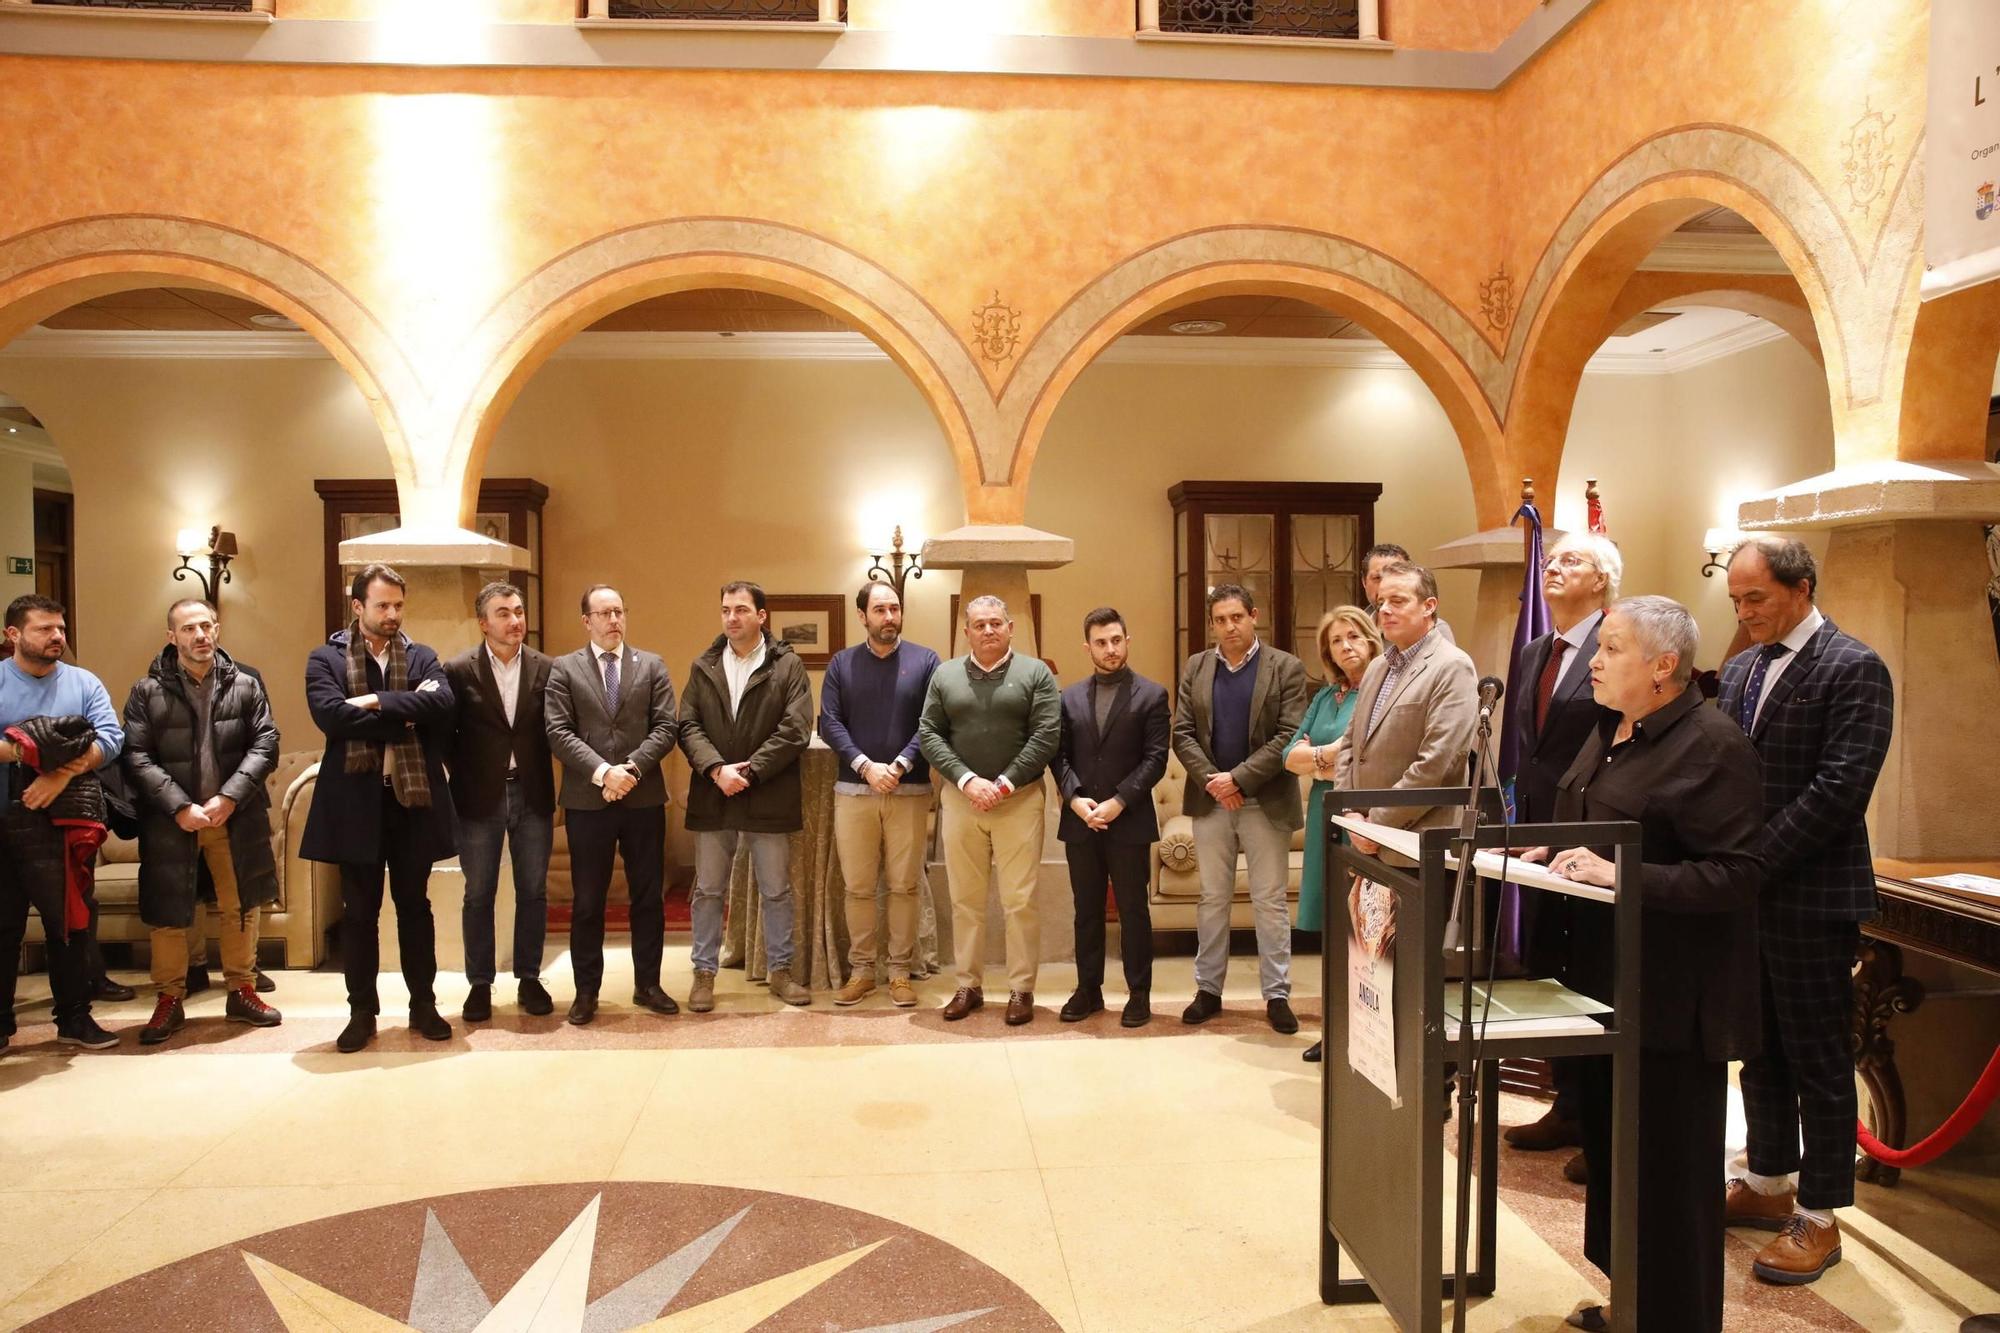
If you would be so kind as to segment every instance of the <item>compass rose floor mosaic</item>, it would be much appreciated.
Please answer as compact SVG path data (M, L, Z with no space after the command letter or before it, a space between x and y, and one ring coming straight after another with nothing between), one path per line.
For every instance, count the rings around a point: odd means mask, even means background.
M1134 1037L1117 1027L1117 1008L1075 1026L1055 1021L1074 976L1063 966L1045 967L1036 1022L1008 1030L993 1007L960 1025L936 1020L950 983L931 978L919 1009L787 1010L725 971L717 1014L659 1019L613 1003L588 1030L497 1009L494 1022L434 1044L405 1036L395 979L385 977L383 1038L359 1057L332 1052L344 1005L338 975L276 973L286 1024L267 1033L225 1026L215 992L194 999L186 1032L141 1055L130 1032L150 1013L150 995L97 1013L126 1039L118 1054L73 1054L53 1044L44 995L29 992L15 1043L0 1060L0 1329L432 1333L796 1330L800 1333L1389 1329L1377 1309L1321 1306L1316 1293L1317 1070L1298 1059L1316 1026L1318 959L1298 960L1303 1034L1283 1039L1263 1024L1253 969L1240 966L1224 1018L1196 1032L1177 1021L1192 979L1189 959L1160 960L1154 1024ZM1772 1289L1748 1275L1757 1233L1730 1235L1728 1328L1952 1332L1967 1315L2000 1310L2000 1204L1986 1178L1945 1168L1907 1175L1898 1190L1862 1185L1860 1205L1842 1214L1846 1260L1810 1289ZM1561 1154L1508 1153L1503 1164L1499 1294L1476 1304L1470 1326L1495 1333L1549 1330L1597 1288L1580 1252L1581 1192L1561 1179ZM1508 1098L1505 1124L1537 1117L1540 1104ZM668 985L686 984L686 952L669 950ZM441 999L454 1020L463 982L441 977ZM616 954L604 995L630 993ZM568 965L557 960L549 984L566 1000Z

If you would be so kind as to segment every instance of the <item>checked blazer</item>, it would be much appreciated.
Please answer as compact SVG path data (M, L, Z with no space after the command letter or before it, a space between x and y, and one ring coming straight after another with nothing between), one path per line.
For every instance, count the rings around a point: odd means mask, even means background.
M1761 913L1768 923L1774 914L1859 922L1877 914L1874 873L1864 816L1892 738L1894 689L1886 665L1876 653L1826 620L1770 688L1750 735L1763 763L1766 828L1758 850L1767 875ZM1717 705L1734 720L1760 648L1752 647L1724 664Z

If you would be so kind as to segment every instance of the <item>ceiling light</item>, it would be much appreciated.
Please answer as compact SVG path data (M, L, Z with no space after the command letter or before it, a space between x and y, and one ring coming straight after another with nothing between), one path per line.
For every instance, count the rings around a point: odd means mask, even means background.
M1228 327L1224 321L1212 319L1187 319L1174 322L1168 326L1171 333L1182 335L1210 335L1222 332Z
M249 323L264 329L288 331L298 331L302 328L296 321L285 315L274 312L265 312L249 316Z

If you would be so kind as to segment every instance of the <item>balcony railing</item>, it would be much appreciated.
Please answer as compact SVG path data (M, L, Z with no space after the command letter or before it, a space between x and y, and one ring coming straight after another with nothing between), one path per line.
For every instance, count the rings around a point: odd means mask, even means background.
M696 24L722 23L834 25L845 21L846 0L589 0L588 17L595 19L650 20Z
M1138 28L1141 33L1233 38L1314 40L1379 42L1380 38L1380 0L1138 0Z

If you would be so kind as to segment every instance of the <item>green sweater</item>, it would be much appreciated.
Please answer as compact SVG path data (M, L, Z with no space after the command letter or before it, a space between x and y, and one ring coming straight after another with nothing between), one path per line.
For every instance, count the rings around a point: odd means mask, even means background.
M921 752L946 781L956 785L970 773L993 781L1003 777L1017 790L1039 779L1059 747L1061 719L1060 691L1054 676L1040 660L1016 653L999 679L972 681L967 674L968 657L956 658L939 666L931 678L919 727Z

